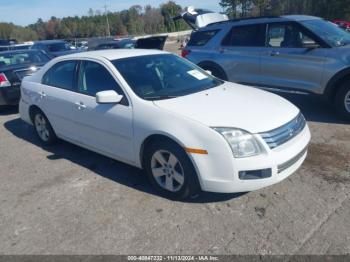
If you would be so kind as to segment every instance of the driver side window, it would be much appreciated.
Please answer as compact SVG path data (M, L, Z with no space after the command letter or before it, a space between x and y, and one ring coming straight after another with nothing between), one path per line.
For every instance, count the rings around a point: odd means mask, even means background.
M119 85L110 73L105 67L98 63L90 61L82 61L79 69L78 86L78 92L87 95L95 97L96 93L103 91L112 90L116 91L119 95L123 95L123 99L121 104L127 105L127 99L124 93Z
M312 44L316 45L316 41L309 36L303 32L293 24L270 24L268 29L267 38L267 47L284 48L304 48L305 43Z

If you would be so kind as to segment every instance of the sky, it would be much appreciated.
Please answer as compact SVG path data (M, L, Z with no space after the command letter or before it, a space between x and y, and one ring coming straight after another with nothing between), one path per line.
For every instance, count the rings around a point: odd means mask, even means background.
M0 0L0 22L11 22L15 24L24 26L36 22L39 17L45 20L49 19L51 16L62 17L79 15L77 16L87 15L89 8L96 10L103 10L104 5L110 6L107 8L112 12L127 9L131 6L137 4L143 6L148 4L157 7L162 3L168 0ZM220 0L176 0L174 1L184 7L191 5L200 8L209 9L215 11L222 11L218 3Z

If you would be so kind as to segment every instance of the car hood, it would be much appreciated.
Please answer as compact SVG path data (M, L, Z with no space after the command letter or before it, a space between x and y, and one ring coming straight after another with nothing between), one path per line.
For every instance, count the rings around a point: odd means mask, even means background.
M162 108L199 122L210 127L232 127L242 129L252 133L257 133L269 131L279 127L290 121L298 115L299 109L295 106L283 98L274 94L254 88L227 82L219 87L177 98L165 100L154 101L155 106Z

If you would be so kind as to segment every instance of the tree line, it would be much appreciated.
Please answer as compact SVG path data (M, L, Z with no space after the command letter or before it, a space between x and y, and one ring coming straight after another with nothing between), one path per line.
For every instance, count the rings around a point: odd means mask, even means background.
M0 23L0 39L16 39L20 41L47 40L52 39L61 39L84 38L102 36L117 36L138 35L159 33L180 31L190 29L184 21L173 21L172 17L176 16L183 11L182 6L173 1L169 1L157 7L153 7L149 5L143 7L139 5L135 5L126 10L115 12L104 12L97 10L89 9L87 15L79 17L78 16L61 18L52 17L47 21L43 21L40 17L36 23L24 27L15 25L12 23Z
M322 17L330 20L339 19L350 20L350 0L221 0L220 5L231 18L236 18L256 16L271 16L293 14L302 14Z
M89 9L87 15L79 17L78 16L61 18L51 17L48 21L44 21L40 18L33 24L24 27L15 25L12 23L0 23L0 39L16 39L19 41L26 41L52 39L61 39L84 38L100 36L120 36L150 34L179 31L190 29L183 21L179 20L174 22L172 17L176 16L183 11L183 7L173 1L169 1L157 7L135 5L126 10L115 12L105 12ZM231 18L235 18L255 16L268 16L290 14L302 14L313 15L330 19L338 19L350 20L350 0L218 0L218 3Z

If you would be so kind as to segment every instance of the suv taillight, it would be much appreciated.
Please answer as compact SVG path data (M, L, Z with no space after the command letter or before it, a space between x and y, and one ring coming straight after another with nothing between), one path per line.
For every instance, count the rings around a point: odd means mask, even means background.
M190 50L183 49L181 53L181 55L183 58L187 58L185 57L190 54Z
M0 87L7 87L11 86L11 84L8 80L5 74L4 73L0 73Z

